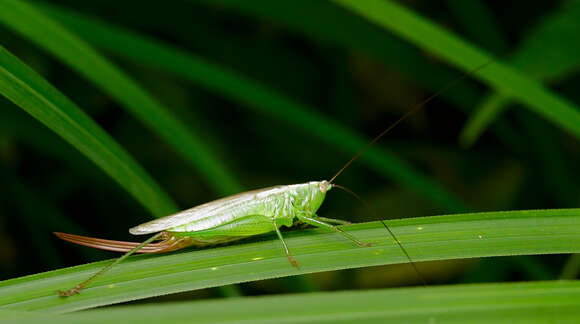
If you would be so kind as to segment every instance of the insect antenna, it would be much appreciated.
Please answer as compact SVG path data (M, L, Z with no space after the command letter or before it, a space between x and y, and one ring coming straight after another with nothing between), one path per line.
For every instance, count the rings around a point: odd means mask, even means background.
M452 81L435 93L420 102L410 110L386 128L369 142L361 149L337 171L332 178L328 181L331 185L341 189L350 194L360 201L379 222L380 222L393 238L404 254L424 285L426 285L426 281L411 258L408 252L397 238L393 232L388 226L382 217L378 215L372 207L355 192L345 187L333 183L336 178L347 168L373 145L385 135L406 119L413 115L428 104L430 102L444 93L466 78L473 75L493 62L493 60L490 60L465 73L461 76Z
M336 187L348 193L354 197L362 203L367 209L384 227L395 241L403 253L406 257L425 287L427 285L426 281L421 273L415 263L411 258L407 251L402 244L395 235L394 233L386 223L384 219L361 197L349 188L336 184L332 184L333 187Z
M413 115L434 99L438 97L466 78L473 75L493 62L493 60L490 60L465 73L461 76L450 82L444 87L432 95L428 97L416 105L405 114L385 129L368 143L349 160L328 182L332 184L335 179L348 167L381 138L403 121Z

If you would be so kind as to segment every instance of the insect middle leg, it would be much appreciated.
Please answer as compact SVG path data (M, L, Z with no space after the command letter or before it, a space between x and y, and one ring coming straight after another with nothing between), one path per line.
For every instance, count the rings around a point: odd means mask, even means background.
M344 231L335 225L333 225L323 221L329 219L319 217L315 215L312 217L302 215L297 218L303 222L316 227L325 228L329 229L338 233L342 235L346 238L350 240L359 246L364 247L370 247L372 243L364 243L355 238L354 236L349 233ZM332 219L334 221L338 221L333 219Z
M180 234L190 236L195 240L199 242L217 243L226 242L242 238L270 232L275 230L283 246L286 255L291 264L298 268L298 264L292 256L286 243L279 229L283 225L292 225L286 222L262 215L248 215L236 218L232 221L228 223L218 225L209 229Z
M274 227L277 234L280 240L281 241L287 257L290 262L294 267L299 268L298 262L293 258L291 254L279 228L276 222L274 222Z

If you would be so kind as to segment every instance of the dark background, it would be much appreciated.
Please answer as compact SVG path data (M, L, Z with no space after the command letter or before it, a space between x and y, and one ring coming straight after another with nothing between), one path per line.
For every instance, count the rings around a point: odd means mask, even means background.
M256 7L285 6L304 9L303 14L338 35L357 23L369 32L347 46L316 32L296 29L286 22L287 17L266 17L238 8L235 1L94 1L53 1L59 5L169 43L259 82L370 139L426 97L462 75L430 54L330 3L302 1L255 1ZM580 200L579 170L580 146L577 139L514 103L471 148L462 147L457 139L469 115L489 90L469 77L406 121L377 144L390 150L406 163L448 189L472 211L578 207ZM72 246L53 237L51 231L65 231L115 239L134 240L126 229L152 219L151 215L103 172L55 134L2 97L0 101L0 279L6 279L116 256L112 253ZM196 132L247 189L330 178L350 157L288 122L240 106L237 102L149 66L102 51ZM104 93L45 52L0 25L1 44L27 63L91 116L129 152L184 209L214 199L220 196L188 162ZM415 1L401 3L506 62L513 57L537 28L554 16L577 15L577 2L543 1L479 1ZM568 257L555 255L496 258L423 263L419 265L429 283L557 279ZM374 172L362 163L355 163L336 181L358 192L386 219L444 214L451 211L430 201L417 191ZM336 289L377 287L420 283L415 275L404 265L312 274L306 288L290 284L288 279L271 280L241 285L243 294L291 292L303 289ZM358 202L334 191L330 193L319 215L357 222L373 220ZM550 80L550 89L578 105L579 101L577 68L573 66ZM559 39L542 42L538 50L550 57L554 46L566 48ZM220 292L208 291L191 293L214 296Z

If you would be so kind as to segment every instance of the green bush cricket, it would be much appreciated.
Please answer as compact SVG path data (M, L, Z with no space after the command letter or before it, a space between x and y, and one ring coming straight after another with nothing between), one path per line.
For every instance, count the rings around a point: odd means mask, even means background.
M493 61L488 61L453 81L436 93L425 99L385 129L366 145L345 164L330 180L314 181L299 184L283 185L248 191L213 201L167 216L131 228L129 232L135 235L156 234L141 243L109 240L57 232L53 234L64 240L77 244L110 251L125 252L125 254L84 281L72 288L57 293L62 297L67 297L78 293L95 279L134 253L160 253L178 250L190 246L209 246L233 241L275 231L292 266L298 267L298 263L293 257L279 229L283 226L289 227L299 224L305 224L334 231L361 247L368 247L372 244L362 242L338 226L350 223L346 221L318 216L316 212L323 202L327 192L335 186L353 195L364 204L383 225L395 241L425 285L423 278L406 250L382 218L375 213L370 206L355 193L349 189L333 183L337 177L370 147L400 123L408 118L432 100L452 87L461 80L480 70Z

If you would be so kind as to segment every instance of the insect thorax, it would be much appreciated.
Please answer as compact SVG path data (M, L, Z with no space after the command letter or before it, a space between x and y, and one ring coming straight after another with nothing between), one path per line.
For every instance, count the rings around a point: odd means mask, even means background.
M280 193L279 200L271 206L275 209L272 210L274 217L278 219L284 218L292 220L301 214L309 216L313 215L316 212L323 202L327 191L330 187L321 186L322 182L315 181L306 183L284 186ZM322 187L326 191L321 191Z

